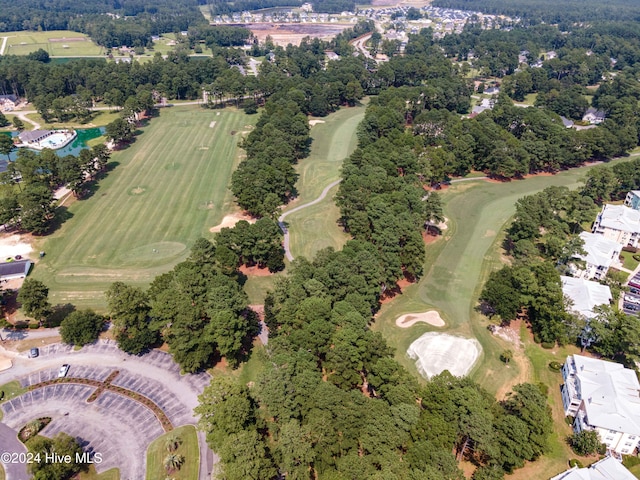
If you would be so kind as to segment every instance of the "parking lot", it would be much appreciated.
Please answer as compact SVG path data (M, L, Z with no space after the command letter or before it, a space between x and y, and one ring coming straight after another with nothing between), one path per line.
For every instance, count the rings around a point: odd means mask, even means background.
M17 431L35 417L50 416L53 420L41 433L48 437L62 431L78 438L88 452L101 452L104 462L95 468L100 472L115 467L120 469L121 479L139 480L145 476L146 451L150 442L163 433L162 426L151 410L130 398L104 390L95 402L87 404L86 400L96 388L92 386L60 383L33 390L1 405L4 415L3 423ZM0 385L16 379L25 387L57 378L61 364L71 365L66 377L104 381L114 370L119 372L111 383L144 395L160 407L175 426L197 423L192 409L198 404L197 398L210 380L209 374L183 375L169 354L156 350L142 356L129 355L119 350L113 341L101 341L76 351L66 345L56 344L41 347L39 358L27 358L26 354L14 360L14 368L0 373ZM204 434L199 431L201 465L199 478L206 479L217 458L206 445Z
M629 315L637 315L640 311L640 272L634 275L628 283L630 291L624 293L623 308L624 312Z

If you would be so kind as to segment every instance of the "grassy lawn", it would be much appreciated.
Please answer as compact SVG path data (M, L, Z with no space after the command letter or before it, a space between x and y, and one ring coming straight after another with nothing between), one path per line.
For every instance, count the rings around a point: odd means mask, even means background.
M94 466L91 464L87 472L82 472L78 475L77 480L120 480L119 470L115 468L106 471L101 474L97 473Z
M268 291L274 288L275 279L285 274L283 273L275 273L277 274L266 276L249 276L243 287L249 298L249 304L263 304Z
M93 196L85 200L76 202L58 212L69 217L59 230L34 245L36 251L46 250L46 256L37 264L33 276L48 284L52 303L72 303L78 306L104 310L103 292L113 281L122 281L145 287L156 275L167 271L186 258L194 241L201 236L212 238L208 228L219 223L224 215L233 209L232 197L228 187L231 173L240 156L237 144L251 119L243 113L235 110L213 111L192 107L175 107L161 110L160 117L152 119L130 148L113 154L111 160L115 167L99 184Z
M36 113L27 114L26 117L38 123L44 128L48 129L67 128L89 128L106 126L108 124L112 122L117 118L119 118L119 112L114 110L113 112L109 111L95 111L92 115L85 123L80 123L76 121L72 121L61 123L54 122L50 123L45 122L40 114Z
M327 185L340 178L340 169L344 159L352 153L357 144L356 129L364 115L365 105L351 108L344 108L322 119L323 123L319 123L311 127L311 134L313 141L309 157L301 160L296 169L300 176L296 186L301 195L283 211L288 210L316 199ZM335 186L328 194L322 202L287 217L286 221L289 225L291 250L294 256L305 256L311 259L321 249L329 246L339 249L349 238L337 224L339 210L332 200L339 186Z
M0 39L5 36L8 37L7 46L4 53L7 55L25 55L41 48L49 53L50 56L83 56L102 55L104 52L104 48L97 45L86 35L78 32L68 31L57 31L37 32L21 31L19 32L4 32L0 35Z
M636 260L633 257L634 254L630 252L622 251L620 256L624 259L623 266L623 267L632 271L634 271L640 263Z
M184 457L185 462L178 471L171 473L170 478L177 480L197 480L199 471L199 454L198 441L195 426L187 425L175 429L159 437L150 444L147 453L147 465L146 480L153 480L162 479L168 476L163 464L163 462L168 453L165 444L166 439L170 436L177 435L182 439L182 443L178 448L175 453Z
M13 131L15 130L12 123L13 119L16 115L11 113L5 112L3 112L4 115L10 123L10 125L3 127L0 128L0 131ZM23 131L24 130L33 130L33 125L27 122L23 121L24 127Z
M4 396L0 402L1 403L8 401L26 392L26 389L21 386L18 381L12 381L0 386L0 392L4 392ZM3 413L0 408L0 422L2 419Z
M537 93L526 94L524 101L523 102L519 102L517 103L522 103L524 104L533 106L535 103L537 97Z

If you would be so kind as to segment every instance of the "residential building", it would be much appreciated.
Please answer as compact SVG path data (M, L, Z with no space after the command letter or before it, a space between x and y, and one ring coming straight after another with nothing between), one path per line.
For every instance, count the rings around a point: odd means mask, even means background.
M4 263L0 263L0 280L8 280L16 278L22 278L26 277L29 272L32 262L28 260L22 260L18 261L8 262Z
M19 138L20 142L26 145L30 145L37 144L41 141L45 139L56 132L52 130L39 130L27 131L25 130L19 134Z
M562 473L551 478L550 480L637 480L635 476L627 469L615 458L611 456L608 456L586 468L579 468L576 466Z
M13 95L0 95L0 111L13 111L16 107L19 102L18 96Z
M605 112L601 110L598 110L592 107L588 108L583 117L582 120L591 124L596 125L601 123L605 121L606 116Z
M610 288L597 282L587 280L580 278L561 276L562 287L563 295L572 301L571 310L582 315L588 319L595 317L594 307L601 305L608 305L612 299Z
M634 191L629 191L626 196L624 203L624 205L631 208L635 210L640 210L640 191L636 190Z
M592 233L598 234L615 241L623 246L627 246L637 247L640 239L640 211L628 207L623 205L613 205L605 204L595 220L592 230Z
M574 263L569 264L572 276L587 279L593 279L600 280L605 277L610 267L613 266L618 268L622 266L619 259L622 247L619 243L603 236L587 232L583 232L579 235L584 243L583 248L587 255L578 255L575 257L585 262L584 270L580 268Z
M569 355L562 369L564 384L561 391L565 415L575 417L573 428L576 433L585 430L595 430L607 449L618 454L631 454L638 447L640 438L640 384L635 372L617 363L576 355Z

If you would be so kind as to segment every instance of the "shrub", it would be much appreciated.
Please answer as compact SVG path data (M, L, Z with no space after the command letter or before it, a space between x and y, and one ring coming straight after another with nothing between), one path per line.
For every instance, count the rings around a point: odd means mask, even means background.
M544 349L551 349L555 347L556 346L555 342L542 342L541 345Z
M639 261L640 261L640 254L633 254L632 257L634 260Z
M584 431L574 434L570 437L570 445L574 452L582 456L586 456L598 453L602 449L600 440L596 431L583 430Z
M28 326L29 329L38 329L40 327L39 324L35 323L30 323Z
M559 372L562 368L562 364L556 361L553 361L549 363L549 367L552 371L557 372Z
M626 468L630 469L635 466L640 465L640 457L636 456L629 455L624 457L623 464Z
M572 467L574 467L583 468L583 464L577 459L571 459L569 462L569 466Z
M4 399L5 393L3 390L1 391L0 392L0 401L2 401Z

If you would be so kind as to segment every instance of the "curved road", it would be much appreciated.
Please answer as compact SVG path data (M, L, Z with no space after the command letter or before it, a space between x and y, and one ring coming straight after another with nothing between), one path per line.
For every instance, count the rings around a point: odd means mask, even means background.
M330 190L341 182L341 178L326 186L319 197L310 202L294 208L282 214L278 219L278 224L284 235L284 246L286 258L292 262L294 258L290 250L290 241L289 232L283 220L289 215L308 207L319 203L325 198Z

